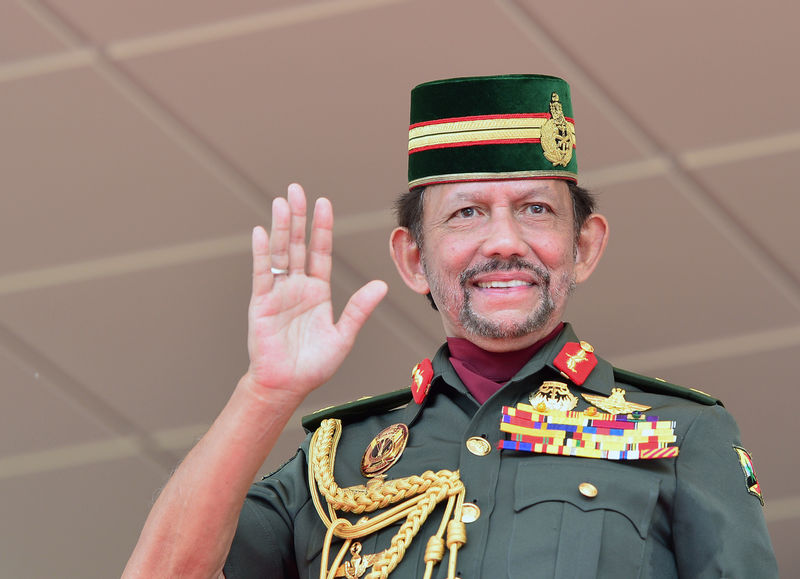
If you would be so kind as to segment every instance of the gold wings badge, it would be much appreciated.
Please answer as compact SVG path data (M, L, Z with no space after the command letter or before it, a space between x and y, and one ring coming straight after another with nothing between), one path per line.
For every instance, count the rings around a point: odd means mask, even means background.
M611 396L607 397L596 395L592 395L581 393L582 397L590 403L610 414L628 414L636 411L643 412L650 409L650 406L635 403L625 400L625 390L620 388L612 388Z

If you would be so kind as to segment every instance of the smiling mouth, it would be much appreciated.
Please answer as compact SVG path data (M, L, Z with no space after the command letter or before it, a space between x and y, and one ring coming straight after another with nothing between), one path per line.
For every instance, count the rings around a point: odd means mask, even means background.
M530 286L534 285L530 282L519 280L507 280L501 281L497 280L495 281L491 281L481 282L474 284L478 287L483 289L502 288L509 288L526 286Z
M550 281L550 274L545 268L513 255L509 260L492 259L485 263L469 268L461 272L459 281L465 294L470 286L478 289L489 290L522 288L540 286L546 290Z

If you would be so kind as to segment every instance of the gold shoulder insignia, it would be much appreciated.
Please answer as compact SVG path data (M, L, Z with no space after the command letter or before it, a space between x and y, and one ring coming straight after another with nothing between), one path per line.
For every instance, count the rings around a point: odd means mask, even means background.
M613 370L615 380L625 384L630 384L644 391L675 396L685 398L701 404L712 406L717 404L723 405L719 399L695 389L677 385L667 382L662 379L650 377L614 367Z
M337 418L346 423L374 414L386 412L400 407L408 403L412 397L410 389L406 387L396 391L358 399L344 404L323 408L303 417L301 421L304 428L310 432L316 429L325 418Z

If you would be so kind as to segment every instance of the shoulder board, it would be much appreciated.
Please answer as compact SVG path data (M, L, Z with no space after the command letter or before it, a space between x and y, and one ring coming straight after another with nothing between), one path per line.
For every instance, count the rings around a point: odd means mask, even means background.
M623 383L627 383L637 387L646 392L661 393L688 399L698 403L711 406L717 404L722 405L721 401L699 390L680 386L670 383L658 378L649 377L625 370L614 367L613 370L615 380Z
M413 398L410 388L406 387L399 390L374 396L365 397L341 405L324 408L303 417L301 421L304 428L309 432L316 429L325 418L338 418L344 422L370 415L385 412L407 404Z

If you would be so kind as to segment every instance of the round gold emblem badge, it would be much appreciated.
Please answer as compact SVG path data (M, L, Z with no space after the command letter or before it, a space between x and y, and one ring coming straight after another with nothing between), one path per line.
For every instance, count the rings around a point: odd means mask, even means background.
M405 424L397 423L386 428L376 435L367 447L361 462L361 471L364 477L374 477L384 473L399 460L406 446L409 434L408 428Z

